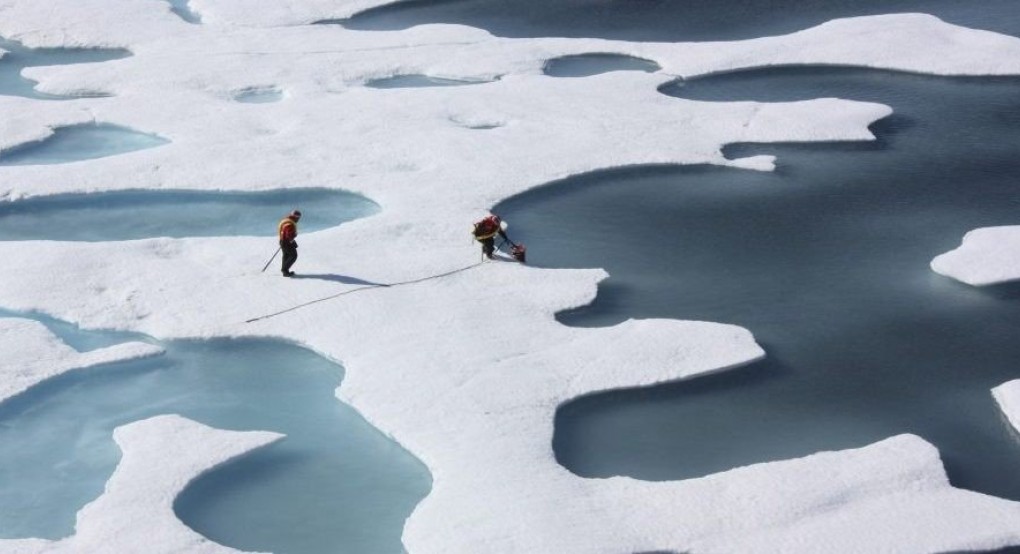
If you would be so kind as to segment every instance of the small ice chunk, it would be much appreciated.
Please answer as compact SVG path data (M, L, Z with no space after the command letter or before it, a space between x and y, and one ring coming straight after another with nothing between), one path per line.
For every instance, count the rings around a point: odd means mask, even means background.
M930 266L933 271L971 285L978 286L996 284L1020 279L1020 226L1000 226L975 229L965 235L960 247L938 256L931 261Z

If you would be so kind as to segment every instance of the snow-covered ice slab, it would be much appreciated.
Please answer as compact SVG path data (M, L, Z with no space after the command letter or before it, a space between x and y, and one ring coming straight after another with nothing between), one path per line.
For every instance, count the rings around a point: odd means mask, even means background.
M126 46L135 56L87 68L39 67L26 72L46 92L105 90L115 97L45 104L0 97L0 149L39 139L55 127L99 120L157 133L173 141L162 147L75 165L0 168L0 199L141 188L263 190L320 184L359 192L381 204L381 214L302 236L297 280L259 271L277 245L271 240L248 238L160 239L88 244L43 241L0 244L0 258L20 261L17 272L0 272L0 307L41 311L89 326L143 331L159 338L270 335L290 339L344 364L347 376L337 394L426 463L434 476L433 490L408 521L404 537L410 552L632 552L645 551L924 552L991 548L1018 543L1019 504L950 487L934 447L907 435L858 449L745 468L683 482L652 483L623 478L582 480L555 463L551 446L555 408L580 394L684 379L745 364L764 355L748 331L729 325L661 320L630 321L604 329L569 328L556 322L554 313L590 303L605 273L599 270L545 270L504 263L478 264L479 251L468 236L468 225L501 199L574 174L626 165L707 163L769 170L770 157L725 160L720 149L733 142L871 140L870 124L892 112L885 106L830 98L781 104L698 102L666 97L656 87L676 77L783 64L840 64L952 75L1020 74L1020 39L962 28L919 14L840 20L790 35L730 43L654 44L578 39L503 39L462 26L429 25L398 32L355 32L336 26L294 25L353 13L379 2L191 0L204 24L189 25L153 1L117 0L0 0L0 33L34 46ZM167 507L187 477L228 457L202 440L224 436L171 419L136 432L149 440L200 444L185 461L190 471L124 463L101 499L82 512L77 534L56 547L81 552L118 540L149 552L215 549L174 520ZM656 74L617 72L579 79L554 79L540 73L549 58L595 53L627 55L653 61L664 69ZM369 80L404 74L493 82L474 86L378 90L363 86ZM247 106L233 100L234 92L251 88L281 89L288 101ZM358 291L360 282L408 284ZM232 454L272 438L257 434ZM160 502L151 502L148 479L160 489ZM53 546L36 541L18 541L16 548Z
M1020 279L1020 226L1000 226L975 229L967 233L963 238L961 246L949 252L940 255L933 259L930 265L933 271L968 284L978 286L997 284Z
M694 57L662 65L665 71L690 76L766 66L793 65L849 65L941 75L1003 75L1016 74L1016 60L1008 60L995 55L978 65L969 67L965 60L971 53L983 50L989 52L1015 48L1016 38L991 32L970 29L946 23L934 16L923 14L894 14L838 19L789 35L728 42L697 43L692 46Z
M114 438L123 455L102 496L78 512L75 536L58 541L29 540L0 540L0 551L24 554L34 553L141 552L233 553L238 551L212 542L193 531L178 520L173 511L173 500L188 484L206 472L249 452L281 439L282 435L270 432L240 432L217 430L176 415L164 415L125 425L114 430Z
M163 350L157 346L139 342L131 342L82 353L76 351L50 332L40 323L32 320L17 318L0 318L0 402L22 393L39 383L71 371L112 363L159 355Z
M1001 410L1015 430L1020 434L1020 380L1013 380L994 388L992 393Z

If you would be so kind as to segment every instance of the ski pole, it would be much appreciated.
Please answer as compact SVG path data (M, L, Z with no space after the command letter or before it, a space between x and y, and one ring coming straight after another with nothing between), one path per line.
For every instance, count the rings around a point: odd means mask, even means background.
M282 247L278 247L278 248L267 262L263 268L262 271L263 272L265 271L275 258L277 254L281 251Z
M496 247L496 251L504 245L509 244L514 247L517 247L517 243L516 245L508 236L503 236L505 237L501 237L502 241L499 246Z

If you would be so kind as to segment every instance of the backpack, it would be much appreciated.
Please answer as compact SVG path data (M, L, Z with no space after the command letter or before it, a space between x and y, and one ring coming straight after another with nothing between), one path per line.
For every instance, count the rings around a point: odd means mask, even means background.
M500 230L500 220L498 216L489 216L474 224L473 234L476 239L483 240L493 236Z

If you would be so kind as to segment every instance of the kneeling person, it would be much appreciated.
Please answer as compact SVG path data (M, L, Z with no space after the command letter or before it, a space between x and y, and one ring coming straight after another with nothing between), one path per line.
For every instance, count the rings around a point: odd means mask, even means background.
M497 234L507 241L509 240L505 232L507 226L506 222L502 221L499 216L492 214L475 223L473 233L474 238L481 243L483 256L492 260L495 249L494 244L494 238Z

